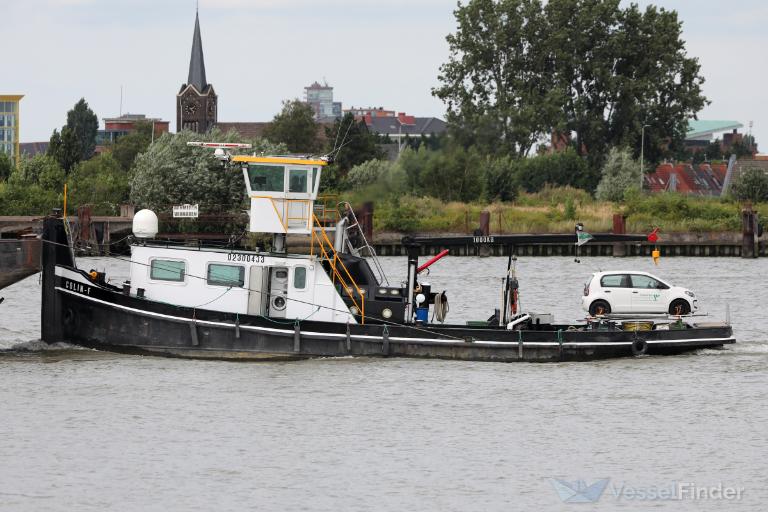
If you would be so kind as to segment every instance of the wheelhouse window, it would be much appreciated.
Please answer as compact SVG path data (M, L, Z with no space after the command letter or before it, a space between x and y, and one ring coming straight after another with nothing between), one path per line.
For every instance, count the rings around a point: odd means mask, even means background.
M184 261L173 260L155 259L151 261L150 268L150 279L155 280L178 282L182 282L185 280L186 264Z
M289 169L289 192L294 193L307 193L308 189L309 176L309 169Z
M248 174L251 190L254 192L284 192L285 172L284 166L256 164L249 164L248 169Z
M630 287L629 280L628 276L624 275L617 274L615 275L607 275L602 277L601 282L601 287L606 288L626 288Z
M299 289L305 289L306 285L307 269L299 266L294 268L294 288Z
M245 267L238 265L215 264L213 263L208 265L207 276L207 285L234 287L243 287L245 282Z

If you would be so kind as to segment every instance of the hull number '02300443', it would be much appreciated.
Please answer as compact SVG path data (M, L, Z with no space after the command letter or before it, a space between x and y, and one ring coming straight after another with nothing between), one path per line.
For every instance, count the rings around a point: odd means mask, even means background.
M228 256L228 261L243 262L265 263L265 257L262 255L249 254L237 253L229 253Z

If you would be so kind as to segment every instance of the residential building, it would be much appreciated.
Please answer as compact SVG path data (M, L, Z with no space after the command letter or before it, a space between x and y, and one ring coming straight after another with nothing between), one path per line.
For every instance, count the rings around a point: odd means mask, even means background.
M665 163L658 166L655 172L647 174L645 178L647 190L653 193L664 192L676 192L684 194L707 196L721 196L723 185L726 180L727 168L727 163L706 163L695 165L688 163Z
M137 123L151 123L154 131L154 137L159 137L164 133L168 133L170 122L157 118L148 118L142 114L125 114L116 118L103 118L105 128L97 132L97 145L103 145L116 142L121 137L134 131Z
M188 77L187 82L182 85L176 97L177 131L185 130L191 130L198 133L205 133L217 123L218 98L211 83L207 83L199 20L199 14L196 15Z
M269 122L218 122L215 126L225 134L233 131L239 135L244 140L250 140L263 137Z
M720 134L725 134L722 139L724 149L729 148L734 142L742 140L742 135L738 133L738 129L744 126L737 121L727 120L690 120L684 144L687 149L694 152L705 150L709 144L719 137Z
M329 122L342 117L342 106L341 102L333 102L333 88L326 83L322 85L317 82L315 82L309 86L304 88L304 101L312 107L317 122Z
M39 142L23 142L19 144L21 157L31 158L40 155L45 155L47 152L50 144L49 141L43 141Z
M440 119L433 117L417 117L400 112L395 116L391 116L365 115L358 119L365 121L366 125L371 132L384 136L388 136L392 141L398 143L408 138L419 138L423 136L428 137L443 134L447 128L446 122Z
M366 108L352 107L349 109L344 109L343 112L345 115L351 113L355 118L359 120L369 116L372 117L388 117L392 118L397 116L395 110L386 110L382 107L368 107Z
M19 125L20 101L24 95L0 95L0 151L5 153L14 160L15 164L18 166L20 161L19 134Z

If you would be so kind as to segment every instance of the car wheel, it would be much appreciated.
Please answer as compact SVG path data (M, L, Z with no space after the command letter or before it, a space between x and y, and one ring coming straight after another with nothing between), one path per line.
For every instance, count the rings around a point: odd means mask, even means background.
M591 316L603 315L610 314L611 310L610 305L606 301L602 300L596 300L590 305L589 312Z
M691 307L687 300L681 299L676 299L671 302L669 309L669 314L674 315L685 315L691 313Z

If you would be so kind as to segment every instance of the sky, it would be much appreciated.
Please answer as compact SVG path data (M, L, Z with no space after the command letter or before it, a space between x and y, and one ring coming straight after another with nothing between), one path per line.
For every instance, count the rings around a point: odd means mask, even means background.
M378 106L419 116L444 117L445 105L431 95L441 65L449 58L445 36L455 30L455 0L198 0L207 77L219 96L219 122L268 121L280 110L282 100L302 97L304 86L325 80L334 87L334 97L345 107ZM122 111L170 120L175 131L175 95L187 78L196 6L196 0L0 0L0 28L3 40L0 94L25 94L21 104L21 142L48 141L52 130L65 124L67 111L83 96L100 119L119 116L123 88ZM659 0L651 3L680 13L688 55L699 58L706 81L703 92L713 102L698 115L700 119L739 120L747 133L752 120L752 131L763 151L768 152L768 105L764 91L768 73L762 51L768 40L768 3L763 0ZM652 2L639 0L641 8Z

